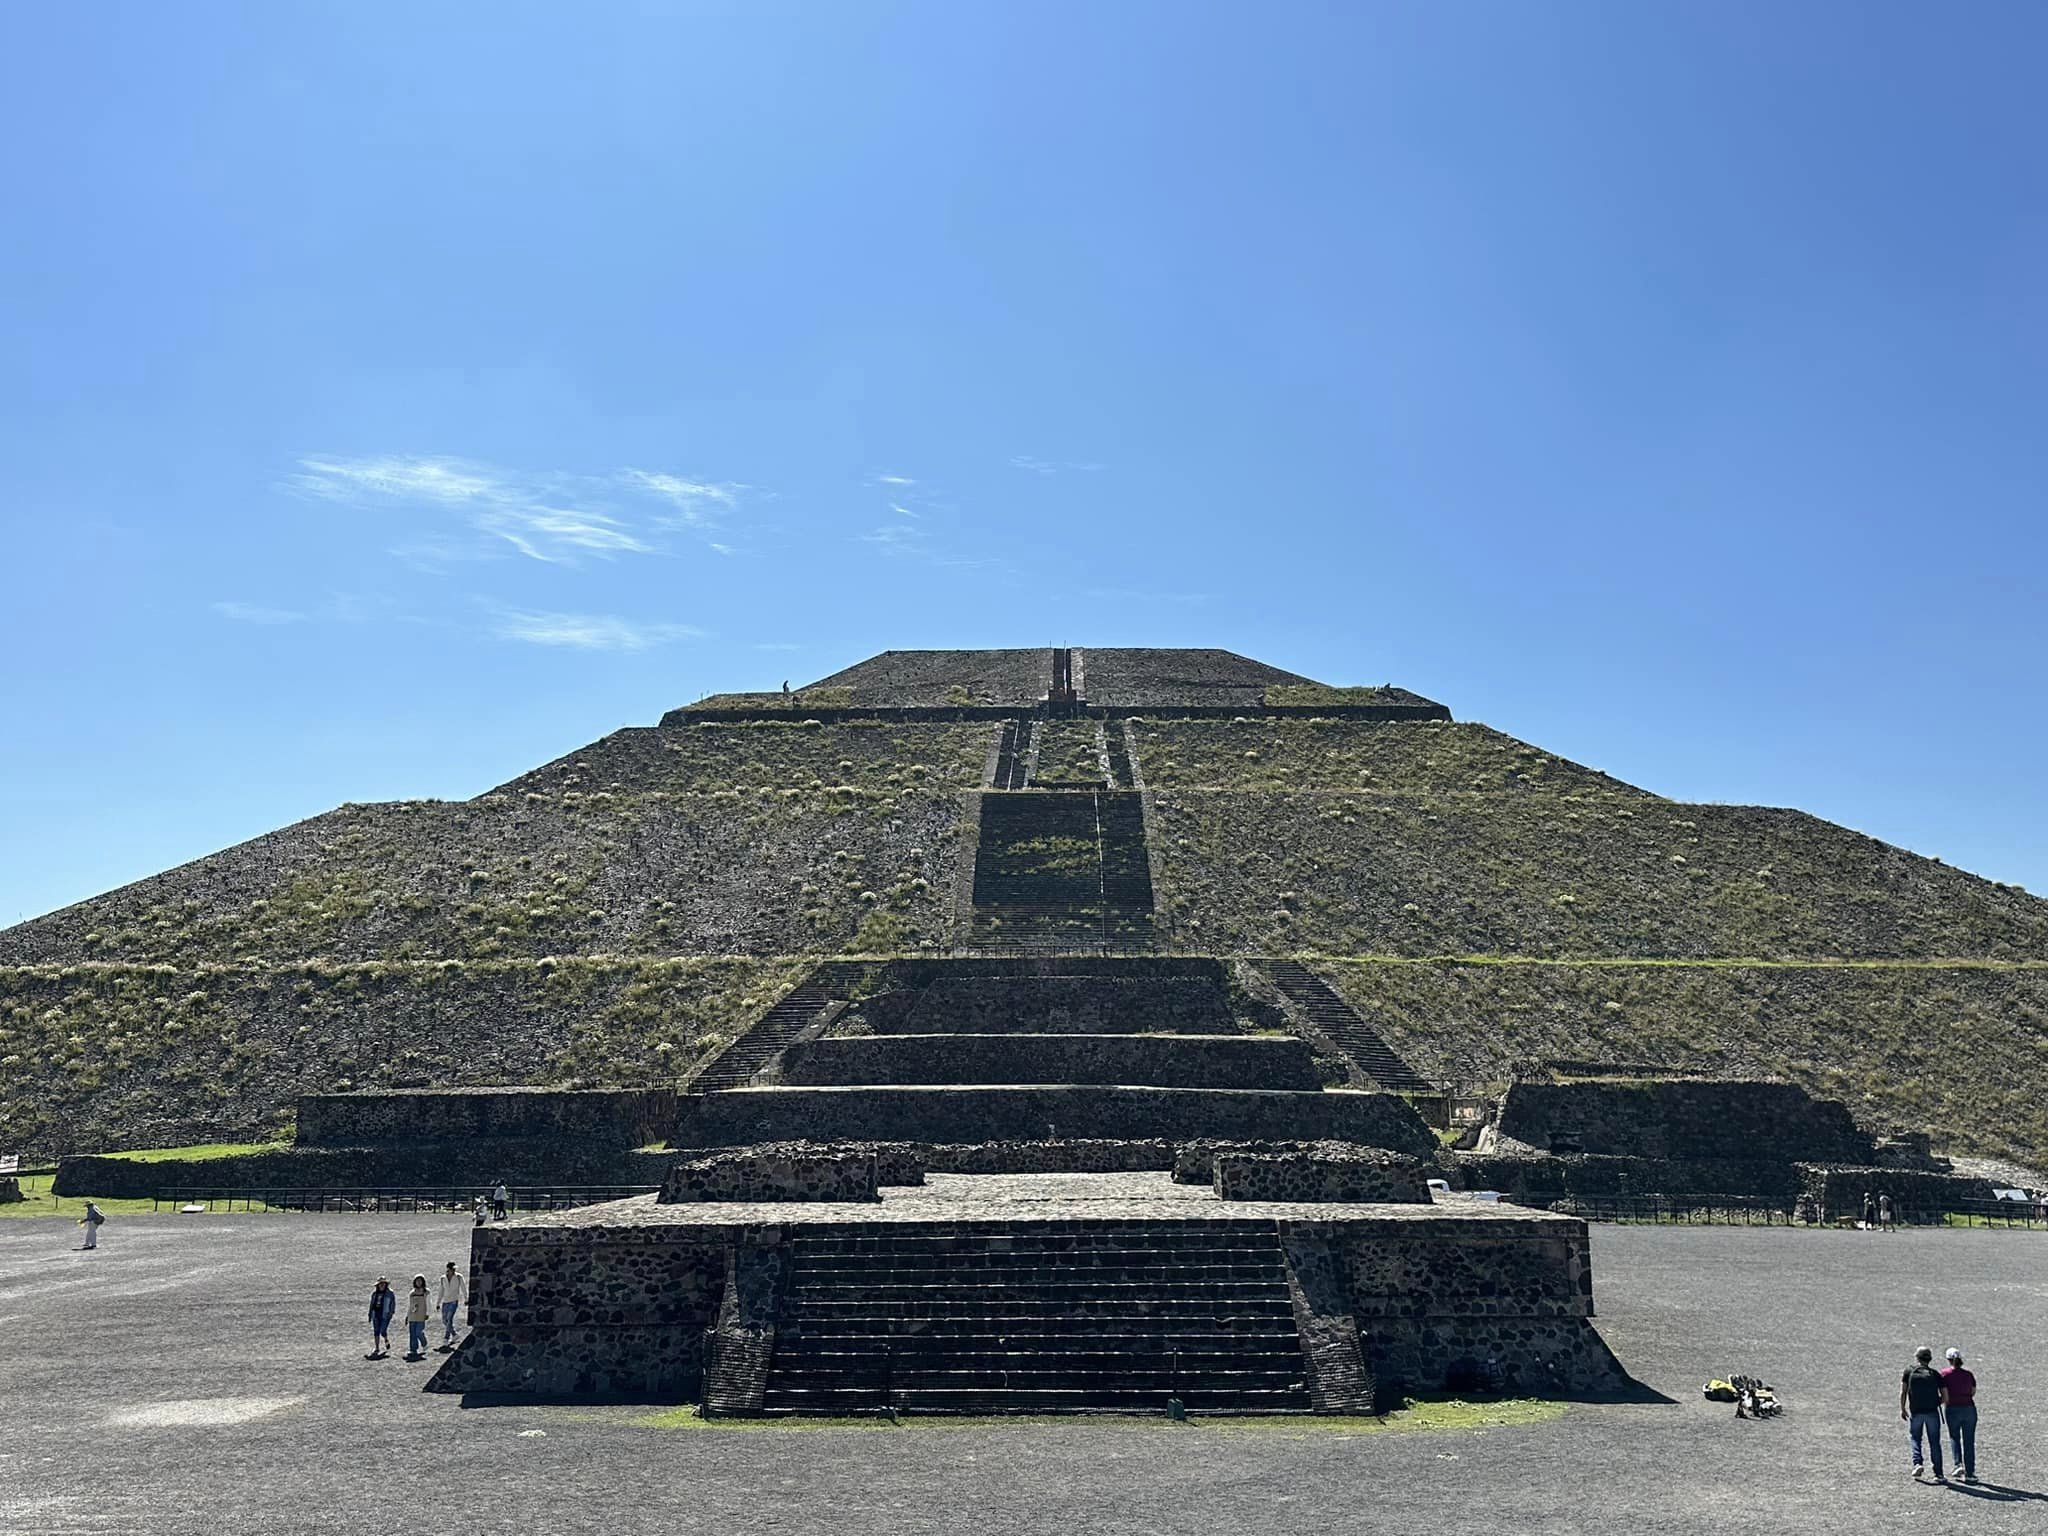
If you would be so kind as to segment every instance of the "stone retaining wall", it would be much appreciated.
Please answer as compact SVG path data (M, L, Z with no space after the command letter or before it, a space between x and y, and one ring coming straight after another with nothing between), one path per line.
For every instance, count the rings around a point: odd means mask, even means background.
M941 977L931 982L901 1019L875 1025L911 1033L1130 1033L1228 1034L1237 1032L1220 967L1214 976L1158 976Z
M1568 1151L1677 1160L1722 1159L1867 1163L1872 1156L1869 1139L1857 1130L1845 1104L1814 1099L1794 1084L1700 1080L1645 1081L1517 1082L1504 1095L1496 1123L1499 1135L1542 1151Z
M787 1143L684 1159L672 1165L658 1195L659 1203L815 1201L879 1201L875 1155L859 1147L839 1148Z
M1309 1047L1299 1039L1234 1036L1167 1036L1119 1034L909 1034L809 1041L792 1047L780 1059L780 1081L795 1086L982 1084L1039 1084L1142 1085L1195 1088L1235 1087L1313 1091L1323 1086Z
M469 1394L519 1394L558 1400L686 1401L702 1392L705 1335L718 1318L738 1229L718 1226L545 1228L516 1225L479 1228L472 1234L470 1332L427 1385L428 1391Z
M1213 1157L1213 1187L1218 1199L1267 1202L1432 1203L1426 1180L1432 1165L1400 1155L1359 1155L1263 1154L1223 1150Z
M1809 1197L1823 1218L1860 1217L1863 1194L1890 1195L1899 1216L1917 1218L1952 1210L1960 1203L1988 1202L1996 1198L1987 1179L1894 1167L1853 1167L1804 1165L1798 1171L1802 1179L1801 1193Z
M302 1095L298 1102L297 1138L299 1146L353 1146L478 1138L566 1139L622 1150L662 1140L674 1118L676 1095L671 1089L572 1090L496 1088Z
M1559 1199L1604 1199L1703 1196L1727 1196L1779 1200L1789 1209L1805 1181L1797 1166L1791 1162L1751 1159L1680 1160L1581 1154L1523 1154L1447 1153L1442 1160L1453 1186L1467 1190L1497 1190L1522 1203L1537 1204Z
M1146 1140L1081 1140L989 1142L930 1146L922 1149L926 1166L933 1172L968 1174L999 1173L1095 1173L1167 1170L1173 1163L1174 1143L1163 1139Z
M732 1146L780 1140L977 1142L1061 1139L1136 1140L1211 1138L1240 1141L1293 1137L1336 1140L1428 1155L1438 1143L1412 1106L1396 1095L1342 1091L1308 1092L1096 1086L1092 1087L977 1087L757 1088L683 1097L670 1143L678 1147Z

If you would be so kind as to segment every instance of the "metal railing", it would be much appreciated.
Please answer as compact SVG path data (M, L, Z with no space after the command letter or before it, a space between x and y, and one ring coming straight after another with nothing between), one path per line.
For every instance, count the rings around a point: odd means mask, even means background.
M1763 1197L1702 1195L1666 1197L1577 1197L1545 1202L1549 1209L1593 1221L1628 1224L1856 1227L1861 1217L1851 1212L1811 1220L1785 1200ZM1893 1223L1900 1227L1977 1226L2048 1230L2048 1205L2034 1202L1992 1201L1953 1201L1944 1209L1897 1210Z
M208 1211L241 1209L327 1213L430 1213L469 1212L480 1198L490 1204L491 1186L431 1187L336 1187L262 1188L174 1187L152 1192L152 1209L201 1205ZM655 1193L657 1185L617 1185L613 1186L557 1186L508 1188L508 1212L554 1211Z

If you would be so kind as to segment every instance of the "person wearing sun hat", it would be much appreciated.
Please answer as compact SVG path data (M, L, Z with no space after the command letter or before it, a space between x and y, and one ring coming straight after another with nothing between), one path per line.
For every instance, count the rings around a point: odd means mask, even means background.
M1951 1462L1964 1483L1975 1483L1975 1437L1977 1422L1977 1410L1974 1399L1977 1384L1973 1373L1965 1367L1963 1353L1952 1346L1946 1352L1947 1365L1940 1373L1945 1391L1945 1416L1952 1452Z

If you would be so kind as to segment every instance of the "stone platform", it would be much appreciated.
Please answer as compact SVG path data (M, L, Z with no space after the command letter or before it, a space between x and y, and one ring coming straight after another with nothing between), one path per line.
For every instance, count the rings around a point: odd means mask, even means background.
M879 1203L657 1203L651 1196L484 1227L475 1234L471 1265L473 1332L432 1381L430 1391L567 1400L702 1401L709 1413L1164 1411L1170 1398L1194 1412L1357 1412L1404 1391L1485 1386L1550 1396L1620 1396L1631 1383L1594 1328L1587 1227L1577 1219L1453 1197L1440 1205L1227 1201L1158 1173L1071 1175L933 1175L923 1187L884 1189Z

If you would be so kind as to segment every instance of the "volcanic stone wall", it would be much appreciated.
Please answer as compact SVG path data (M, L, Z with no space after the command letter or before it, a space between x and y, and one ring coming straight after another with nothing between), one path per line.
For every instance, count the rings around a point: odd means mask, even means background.
M1872 1158L1870 1139L1858 1132L1845 1104L1813 1099L1793 1084L1663 1080L1642 1082L1588 1081L1561 1083L1521 1082L1512 1084L1502 1101L1497 1122L1500 1136L1544 1150L1575 1151L1668 1160L1741 1159L1862 1163Z
M781 1057L781 1082L796 1086L951 1084L1136 1084L1190 1088L1250 1088L1313 1091L1322 1086L1310 1048L1299 1039L1210 1036L943 1034L818 1040L793 1046Z
M731 1227L627 1226L560 1228L517 1224L476 1229L472 1239L470 1333L431 1380L427 1390L454 1393L522 1393L560 1400L686 1401L702 1393L705 1336L718 1317L737 1233Z
M301 1096L298 1111L299 1146L359 1147L379 1144L472 1139L566 1141L619 1150L647 1145L665 1138L674 1119L677 1097L673 1089L560 1090L558 1089L446 1089Z
M988 1033L1010 1031L1029 1033L1233 1033L1237 1030L1219 968L1214 976L1159 975L1155 976L941 977L922 990L910 1012L885 1027L902 1033Z
M688 1158L674 1163L662 1185L657 1203L802 1201L807 1202L873 1201L880 1198L875 1155L861 1149L792 1144L750 1148L743 1151Z
M683 1097L671 1143L679 1147L728 1146L782 1140L962 1142L1047 1140L1049 1126L1066 1137L1085 1139L1270 1139L1290 1133L1426 1154L1438 1143L1412 1107L1398 1096L1355 1092L1281 1093L1246 1090L1117 1087L758 1088Z
M1223 1151L1213 1157L1213 1189L1219 1199L1268 1202L1433 1203L1426 1181L1431 1166L1413 1158L1350 1153L1341 1155L1275 1154Z

